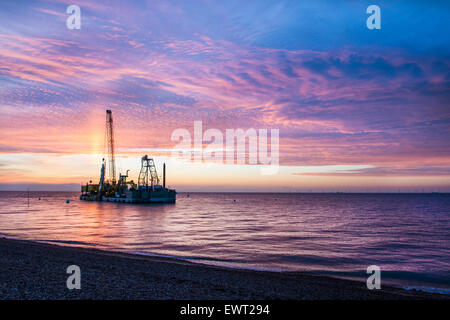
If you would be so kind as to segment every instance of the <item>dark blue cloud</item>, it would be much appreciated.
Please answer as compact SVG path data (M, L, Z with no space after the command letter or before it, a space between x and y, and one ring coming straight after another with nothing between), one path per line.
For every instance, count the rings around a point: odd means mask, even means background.
M177 94L167 89L167 87L171 88L160 81L152 81L144 78L127 76L120 79L109 81L109 88L113 90L114 94L106 94L111 99L117 99L142 105L169 104L173 104L181 106L193 106L197 101L193 98Z
M396 66L383 57L364 56L353 54L346 58L335 58L331 57L327 58L322 58L316 57L302 62L301 65L313 72L321 75L330 79L336 79L340 77L355 79L366 79L389 78L394 78L398 76L422 77L424 73L421 67L415 63L406 63ZM339 75L332 74L332 71L339 71Z

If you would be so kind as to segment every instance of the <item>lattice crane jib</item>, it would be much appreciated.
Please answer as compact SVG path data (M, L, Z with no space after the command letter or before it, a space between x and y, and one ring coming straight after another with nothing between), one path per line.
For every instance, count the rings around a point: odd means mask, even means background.
M113 184L117 183L116 182L116 175L115 158L114 137L114 133L112 113L111 110L107 110L106 113L106 139L108 158L108 175L109 181Z

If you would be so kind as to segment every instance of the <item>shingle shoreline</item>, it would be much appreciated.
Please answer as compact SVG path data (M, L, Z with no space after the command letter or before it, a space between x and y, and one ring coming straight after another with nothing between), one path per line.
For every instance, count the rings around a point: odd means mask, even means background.
M367 290L365 283L299 273L287 273L233 269L203 265L175 259L152 257L57 245L0 238L0 299L220 299L384 299L450 299L446 296L384 287L380 290ZM66 270L69 265L78 265L81 270L81 290L69 290L66 285L67 276Z

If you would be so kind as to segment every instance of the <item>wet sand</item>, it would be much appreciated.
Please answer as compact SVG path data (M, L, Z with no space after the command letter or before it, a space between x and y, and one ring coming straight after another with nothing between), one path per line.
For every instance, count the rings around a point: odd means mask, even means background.
M355 300L378 299L382 300L417 299L449 299L449 296L410 291L382 286L382 290L368 290L364 282L337 279L323 276L316 276L294 272L276 272L244 270L210 266L174 259L152 257L57 245L0 238L0 299L220 299L282 299L295 300L338 299ZM66 284L67 276L66 270L69 265L78 265L81 270L81 290L68 290Z

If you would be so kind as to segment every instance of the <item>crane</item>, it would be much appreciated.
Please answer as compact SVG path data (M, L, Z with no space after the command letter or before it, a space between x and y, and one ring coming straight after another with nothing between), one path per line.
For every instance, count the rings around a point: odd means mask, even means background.
M106 110L106 139L108 158L108 166L109 182L113 185L117 184L116 183L116 172L115 163L114 142L114 138L113 121L112 114L111 110Z

